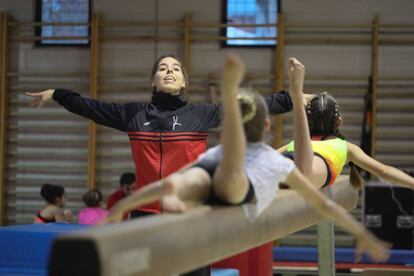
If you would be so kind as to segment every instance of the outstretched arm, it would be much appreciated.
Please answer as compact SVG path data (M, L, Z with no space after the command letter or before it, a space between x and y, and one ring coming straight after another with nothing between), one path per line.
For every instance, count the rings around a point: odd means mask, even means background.
M407 188L414 189L414 178L406 174L400 170L394 167L386 165L376 160L369 156L359 147L353 144L348 142L347 144L348 150L348 161L352 162L358 166L372 174L377 176L391 183L402 186Z
M267 104L269 110L269 114L272 115L276 115L289 112L292 110L292 100L287 91L281 90L283 91L276 92L274 93L270 96L265 97L265 100ZM305 92L304 97L304 103L305 103L314 96L311 94L306 94Z
M357 241L357 256L360 256L362 252L366 251L374 261L383 261L388 258L389 253L387 250L388 244L379 240L368 231L364 227L361 223L357 222L354 218L347 213L345 209L340 206L326 197L313 185L295 168L286 179L287 184L299 192L300 195L305 198L308 203L318 212L325 217L330 219L355 236Z
M276 115L281 114L292 111L292 101L287 91L281 91L273 94L271 96L265 97L265 100L267 104L270 116L271 115Z
M313 153L307 118L304 107L303 83L304 83L305 68L296 58L289 58L289 92L293 102L293 114L295 155L294 160L296 166L304 175L308 177L312 175Z
M222 126L221 141L223 152L223 156L213 177L213 187L216 195L222 199L230 203L238 203L242 201L248 190L248 183L247 178L243 172L243 164L246 147L246 140L241 117L241 113L237 97L239 90L239 86L243 77L245 69L243 62L236 55L232 54L226 58L222 71L222 94L223 110L224 112Z
M47 90L35 93L30 92L26 92L26 95L33 98L29 105L33 107L41 107L52 98L66 109L71 112L92 120L98 124L104 125L113 128L123 131L126 131L126 126L128 119L139 111L144 105L139 103L123 104L124 105L119 104L107 103L93 99L83 97L79 94L65 89L49 89Z

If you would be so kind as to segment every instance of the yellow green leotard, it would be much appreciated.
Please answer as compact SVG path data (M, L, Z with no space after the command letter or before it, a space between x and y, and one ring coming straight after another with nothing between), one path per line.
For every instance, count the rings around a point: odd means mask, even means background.
M347 142L340 138L336 138L332 139L319 141L311 141L313 151L316 155L321 157L325 162L327 166L328 171L328 179L331 173L331 177L327 181L326 185L332 185L337 177L341 172L346 162L347 158ZM288 145L287 150L288 154L294 152L294 142L292 141Z

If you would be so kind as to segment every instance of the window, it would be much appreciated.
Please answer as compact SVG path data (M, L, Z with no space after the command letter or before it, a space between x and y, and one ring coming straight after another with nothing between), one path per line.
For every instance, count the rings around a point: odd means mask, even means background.
M37 0L36 13L36 21L44 23L83 23L83 25L71 25L67 26L57 25L44 25L36 27L36 35L44 37L85 37L89 35L89 27L84 24L90 22L90 0ZM37 44L44 45L89 45L89 39L43 39Z
M227 23L240 24L276 24L277 20L277 16L280 11L279 0L223 0L223 21ZM227 36L229 38L236 38L225 41L225 46L271 46L276 44L276 39L259 39L262 38L274 38L277 34L277 27L264 27L266 26L258 27L235 27L231 26L224 29L223 35ZM254 38L252 39L235 39L237 38Z

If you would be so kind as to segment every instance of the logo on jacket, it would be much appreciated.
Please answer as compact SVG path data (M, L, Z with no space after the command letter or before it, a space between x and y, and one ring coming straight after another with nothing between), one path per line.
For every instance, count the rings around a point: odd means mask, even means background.
M151 124L151 122L149 121L146 122L142 125L147 126Z
M182 126L182 124L178 123L178 116L173 116L173 123L172 130L175 130L175 126L177 125Z

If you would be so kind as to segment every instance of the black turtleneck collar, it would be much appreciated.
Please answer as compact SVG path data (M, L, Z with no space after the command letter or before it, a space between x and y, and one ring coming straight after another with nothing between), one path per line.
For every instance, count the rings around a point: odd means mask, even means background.
M151 103L155 105L158 109L174 110L178 109L187 104L187 102L185 98L181 95L172 95L167 93L161 92L154 92L152 96Z

